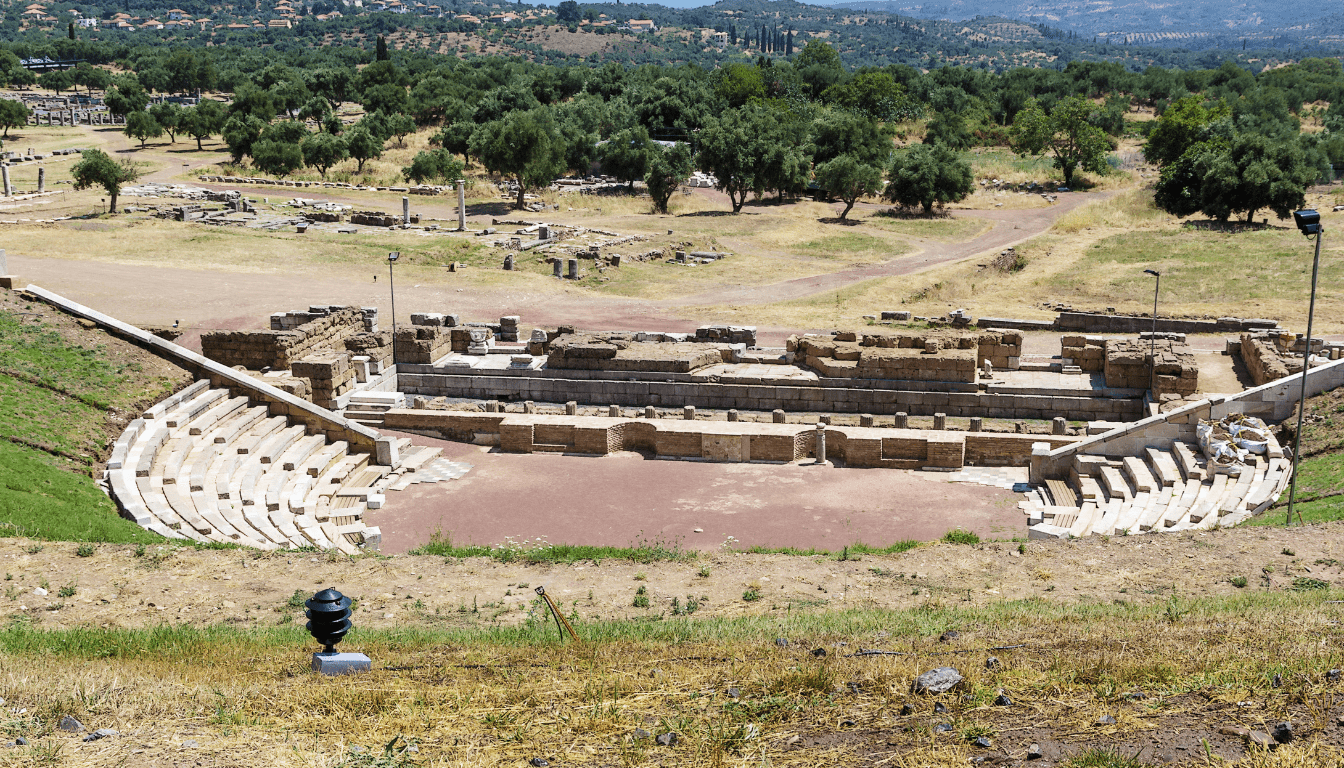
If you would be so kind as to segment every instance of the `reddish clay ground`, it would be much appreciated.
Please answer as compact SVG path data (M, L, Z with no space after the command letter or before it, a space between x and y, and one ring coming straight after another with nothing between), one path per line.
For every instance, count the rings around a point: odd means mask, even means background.
M717 550L730 535L744 546L838 549L858 541L879 547L904 539L932 540L959 526L986 538L1009 538L1025 534L1025 520L1016 506L1019 497L1009 491L963 483L950 483L935 475L907 470L882 470L791 465L717 463L645 459L634 452L602 457L502 453L478 446L407 435L418 444L442 446L446 458L474 465L462 479L435 484L420 484L387 495L387 507L365 517L383 530L385 553L402 553L423 543L438 529L458 544L496 544L511 536L516 540L544 537L551 543L628 546L642 539L676 542L689 549Z

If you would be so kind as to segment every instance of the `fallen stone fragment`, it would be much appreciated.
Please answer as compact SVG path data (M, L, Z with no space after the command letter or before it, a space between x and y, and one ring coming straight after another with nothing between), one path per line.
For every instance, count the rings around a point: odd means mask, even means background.
M63 731L77 733L87 730L83 724L72 716L67 715L62 717L58 724L58 728Z
M1013 702L1010 697L1000 693L995 699L993 703L997 706L1012 706Z
M1117 723L1117 720L1113 717L1108 715L1104 715L1097 719L1096 724L1099 725L1113 725Z
M1275 741L1284 745L1294 740L1294 730L1293 725L1289 722L1280 722L1272 727L1271 734Z
M657 744L667 747L671 747L676 746L680 739L679 734L673 732L669 732L656 737Z
M991 656L986 659L985 665L986 669L993 670L998 670L1002 666L1000 661L996 656Z
M1027 749L1026 760L1036 760L1043 757L1039 743L1031 743Z
M913 684L913 689L916 693L935 694L946 692L962 682L964 678L955 668L947 667L942 667L924 673L918 676Z
M90 742L118 735L118 731L114 729L102 728L104 729L99 729L87 735L83 739L84 742Z

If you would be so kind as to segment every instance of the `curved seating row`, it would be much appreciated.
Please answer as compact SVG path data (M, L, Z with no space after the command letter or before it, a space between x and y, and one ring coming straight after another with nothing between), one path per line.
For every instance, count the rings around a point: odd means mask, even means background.
M1019 506L1028 515L1029 535L1034 538L1052 538L1204 530L1235 525L1269 507L1286 489L1291 476L1291 463L1274 442L1266 456L1253 456L1238 477L1210 471L1204 458L1190 445L1177 441L1169 451L1146 447L1142 456L1111 458L1076 456L1069 481L1051 480L1042 486L1032 488Z
M384 476L392 469L369 465L369 454L352 454L344 441L328 444L324 435L306 435L304 425L290 425L284 416L269 416L266 406L252 406L247 397L231 397L227 389L210 389L208 381L199 381L150 408L142 418L133 421L116 442L107 468L112 495L126 515L145 528L168 538L210 542L229 542L265 549L308 547L335 548L354 555L362 545L378 546L382 532L363 521L364 509L381 507ZM398 470L409 473L439 454L438 448L406 449L410 441L401 441L406 461Z

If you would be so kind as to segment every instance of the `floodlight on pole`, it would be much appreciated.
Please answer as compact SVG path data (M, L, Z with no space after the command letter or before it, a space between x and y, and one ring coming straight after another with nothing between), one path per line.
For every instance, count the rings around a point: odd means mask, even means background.
M1155 385L1157 363L1155 353L1155 348L1157 329L1157 319L1158 297L1160 286L1160 272L1153 269L1144 269L1145 274L1156 277L1155 285L1152 330L1150 341L1150 391L1154 402L1158 402L1158 396Z
M401 252L390 252L387 259L389 267L389 284L391 296L392 325L393 333L393 345L392 349L393 367L395 368L397 364L396 351L396 330L395 289L393 271L393 265L399 258Z
M1307 327L1303 353L1303 366L1296 432L1294 437L1293 464L1286 524L1291 525L1294 508L1300 458L1300 450L1304 419L1307 390L1307 379L1310 363L1312 340L1312 333L1321 247L1324 230L1319 213L1314 210L1306 209L1294 212L1293 216L1298 229L1306 236L1315 236L1315 246Z

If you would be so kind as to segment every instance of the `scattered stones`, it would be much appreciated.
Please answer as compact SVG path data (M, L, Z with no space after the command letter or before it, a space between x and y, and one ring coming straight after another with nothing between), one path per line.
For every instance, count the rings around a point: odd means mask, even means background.
M680 739L679 733L671 732L656 736L656 743L661 746L672 747L676 746Z
M789 641L785 638L775 638L775 645L779 647L786 647L789 645Z
M63 731L75 733L82 732L86 730L85 726L74 717L67 715L62 717L58 724L58 728Z
M15 741L15 746L25 746L29 745L29 741L24 737L17 737Z
M1010 697L1000 693L995 699L993 703L997 706L1013 706L1013 702Z
M636 740L652 739L652 733L642 728L635 728L632 734L632 738Z
M986 659L985 666L987 670L996 671L1001 668L1001 662L996 656L991 656Z
M936 694L946 692L962 682L964 678L955 668L947 667L941 667L924 673L918 676L913 683L913 689L915 693Z
M827 653L826 649L822 648L816 648L811 652L814 657L820 658L825 657Z
M948 643L956 640L960 638L960 632L956 630L948 630L940 635L939 642Z
M1220 734L1242 738L1248 738L1250 734L1250 730L1239 726L1225 726L1219 730Z
M1270 735L1261 731L1251 731L1247 737L1249 743L1260 747L1266 749L1272 748L1276 745Z
M726 690L726 694L731 698L736 699L740 698L740 690L735 687L731 687Z
M548 761L542 758L538 757L533 757L529 762L529 764L538 768L546 768L550 765Z
M855 721L849 720L845 720L840 723L840 727L853 727L856 725Z
M1109 715L1103 715L1097 719L1096 724L1102 726L1109 725L1113 725L1117 723L1117 720L1113 717Z
M1287 721L1275 724L1271 731L1271 735L1276 742L1283 744L1292 742L1294 738L1294 729L1292 723Z
M932 730L935 734L940 733L951 733L954 729L949 723L939 723L934 725Z
M1271 687L1276 689L1282 687L1282 677L1280 673L1276 673L1271 680Z
M199 748L199 743L194 740L186 740L181 743L182 748L187 749L192 749Z
M33 595L41 597L49 594L47 590L40 587L38 587L33 590Z
M1330 682L1340 682L1342 673L1340 669L1331 669L1326 674L1326 679Z
M903 705L900 711L900 716L909 716L915 714L915 708L911 705L907 703Z
M1027 747L1026 760L1036 760L1042 758L1043 756L1040 745L1037 743L1032 743Z
M992 743L989 738L982 736L975 739L973 743L976 747L988 749L992 747Z
M118 730L107 728L101 728L85 736L82 740L85 742L90 742L118 735Z
M934 706L934 710L933 710L935 714L945 714L949 711L947 707L941 702L937 702Z

